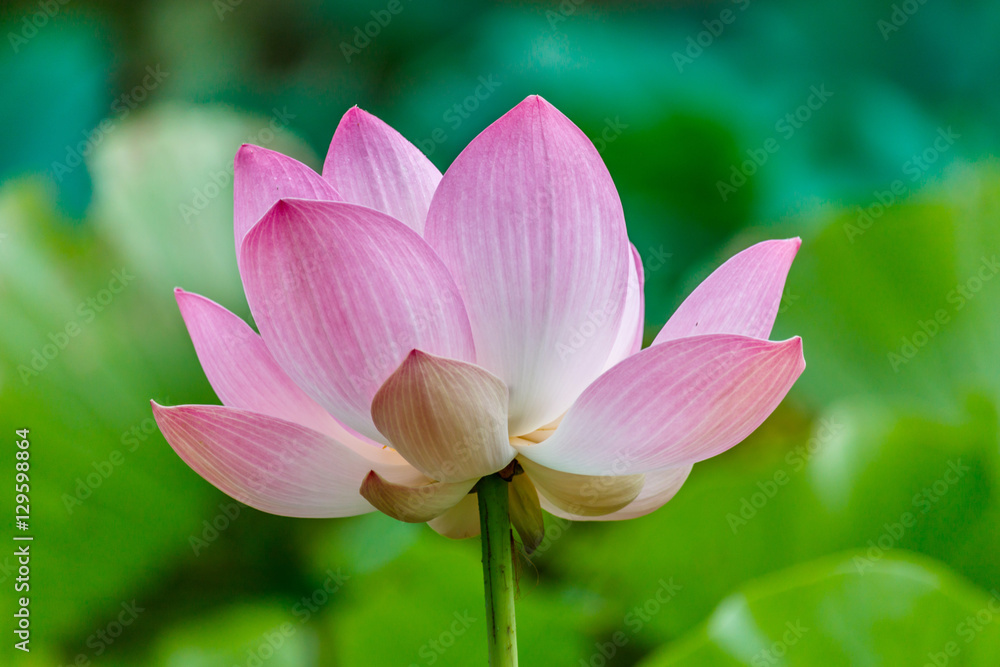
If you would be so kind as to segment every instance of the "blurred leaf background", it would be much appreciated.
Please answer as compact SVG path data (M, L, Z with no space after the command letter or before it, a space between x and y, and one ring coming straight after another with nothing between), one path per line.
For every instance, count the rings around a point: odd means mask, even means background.
M789 279L775 337L802 335L809 367L784 404L752 438L725 455L698 465L677 498L652 516L624 523L569 524L553 519L539 554L521 564L519 622L522 665L994 665L1000 663L1000 264L1000 135L1000 4L986 0L875 2L516 2L391 0L327 2L20 0L4 3L0 24L0 400L6 452L13 452L14 429L30 428L32 496L31 654L13 650L14 547L0 551L6 664L199 666L312 665L473 665L485 662L478 541L454 542L376 514L345 520L297 520L269 516L231 501L181 463L157 432L147 403L215 403L173 301L174 285L205 294L249 319L231 247L231 158L243 141L278 149L318 168L341 114L355 103L397 127L443 170L473 136L530 93L541 94L572 118L599 148L615 180L646 272L647 343L693 286L729 255L760 239L798 235L805 240ZM13 488L1 498L13 516Z

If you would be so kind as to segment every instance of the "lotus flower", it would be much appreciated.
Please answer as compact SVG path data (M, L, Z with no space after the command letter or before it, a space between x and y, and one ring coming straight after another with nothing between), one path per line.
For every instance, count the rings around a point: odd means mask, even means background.
M643 271L639 255L629 241L618 191L593 145L573 123L542 98L533 95L488 127L461 153L443 176L420 151L384 122L353 107L336 129L321 175L287 156L245 144L235 157L235 238L240 272L259 335L235 315L204 297L177 289L176 298L206 375L224 405L152 406L155 417L168 442L189 466L228 495L265 512L298 517L341 517L379 510L402 521L427 523L449 538L479 534L475 486L480 478L499 472L508 480L511 517L526 543L538 544L542 509L571 520L622 520L647 514L673 498L696 462L720 454L746 438L775 409L805 367L800 340L768 341L798 239L762 242L730 258L687 298L648 348L641 349L644 316Z

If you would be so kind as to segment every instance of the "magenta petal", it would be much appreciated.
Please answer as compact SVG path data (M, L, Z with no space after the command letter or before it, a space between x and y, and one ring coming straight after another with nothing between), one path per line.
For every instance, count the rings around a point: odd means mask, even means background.
M328 413L292 382L274 360L261 338L241 319L221 306L202 296L176 289L175 296L204 372L216 393L225 405L274 417L299 424L320 432L326 433L334 421Z
M192 405L165 407L152 403L154 417L166 439L182 459L200 475L234 499L268 513L299 517L344 517L373 511L358 491L366 475L373 469L398 483L419 483L420 476L409 468L379 465L329 437L305 427L268 416L222 406Z
M354 106L344 115L333 136L323 169L323 177L343 195L345 201L363 205L391 215L419 233L423 232L427 212L434 192L441 178L440 172L423 153L391 127L376 117Z
M653 345L669 340L696 335L729 333L764 339L768 338L777 315L787 274L801 243L799 238L761 242L733 256L700 284L679 307L654 340Z
M332 437L366 455L402 463L401 457L374 445L370 440L350 431L337 421L292 381L275 361L260 336L238 317L221 306L202 296L176 289L175 296L204 372L220 400L227 406L271 416L302 425Z
M741 336L719 334L678 339L647 348L613 367L585 391L567 413L553 435L539 444L514 446L522 455L553 469L585 475L633 474L687 465L717 455L744 440L776 408L805 367L800 337L778 343Z
M338 201L343 199L335 188L309 167L294 159L277 152L245 143L238 152L234 164L234 226L237 254L243 238L250 229L280 198L293 198Z
M615 343L625 303L631 258L621 205L613 181L591 142L570 120L541 98L533 95L517 106L477 136L452 164L439 185L429 210L425 236L455 277L467 308L476 343L477 363L503 380L510 390L510 434L525 434L559 416L583 389L601 373Z
M381 212L351 204L284 199L276 204L245 237L241 267L249 304L267 347L285 372L316 401L345 425L379 442L385 442L372 423L370 409L372 396L414 347L443 357L472 361L475 354L467 316L453 279L430 247L413 230Z

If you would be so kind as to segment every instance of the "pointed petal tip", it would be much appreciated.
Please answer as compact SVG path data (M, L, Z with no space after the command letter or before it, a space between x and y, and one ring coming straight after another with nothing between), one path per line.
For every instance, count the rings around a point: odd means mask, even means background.
M342 201L327 201L291 196L287 196L278 199L268 210L261 219L262 220L269 217L273 217L277 214L293 211L300 211L311 208L321 209L358 208L360 205Z
M443 357L426 352L413 347L397 367L397 372L405 369L418 368L422 368L439 363L453 361L447 357Z
M154 417L158 422L162 418L168 417L173 413L186 407L185 405L176 405L168 406L157 403L154 399L150 399L150 402Z
M804 353L804 345L801 336L796 335L783 341L765 341L775 346L778 355L789 359L794 358L794 366L796 379L804 371L806 364Z
M210 299L197 293L187 291L177 287L174 292L176 302L186 325L190 328L192 324L190 317L197 316L198 311L193 311L200 306L214 307L222 310L222 306Z
M804 357L804 345L801 336L794 336L793 338L789 339L790 343L795 347L797 351L801 361L801 365L804 370L806 363Z
M234 208L234 230L237 249L247 234L276 201L283 197L296 197L309 200L324 201L341 201L342 197L331 184L327 182L309 166L280 152L244 143L234 158L233 184Z
M801 247L802 241L801 237L797 236L780 239L771 239L761 241L754 245L761 246L773 246L786 247L794 253Z
M557 108L541 96L537 94L533 94L528 96L509 111L506 115L519 116L523 114L536 114L540 115L544 113L554 112L559 115L562 115Z
M248 143L242 143L234 158L234 165L242 165L254 159L262 151L266 151L268 150L256 145Z
M186 406L178 405L168 406L160 404L154 399L150 399L150 404L154 419L157 423L157 425L162 427L162 420L167 419L171 419L178 410Z
M246 232L243 236L238 248L238 256L242 261L247 251L248 241L253 237L259 236L262 232L262 230L270 228L273 224L279 224L280 218L287 214L292 207L289 206L289 200L285 198L281 198L274 202L267 210Z
M193 407L205 407L190 404L172 405L164 405L157 403L155 399L150 399L151 410L155 421L161 432L171 424L175 422L178 418L183 419L185 414Z
M779 341L772 341L764 339L757 339L771 346L779 354L792 354L796 353L801 358L804 366L804 357L803 340L798 334L787 339Z
M362 109L356 104L350 107L344 114L343 118L348 119L361 118L365 118L373 115L363 109Z
M802 244L802 239L798 236L794 236L777 242L787 245L790 248L793 258L800 248Z
M575 123L570 119L557 107L539 94L530 95L504 115L516 117L531 116L537 117L548 123L567 124L583 134Z
M341 127L347 125L354 124L359 126L364 125L369 127L384 122L377 116L361 108L357 105L352 105L344 114L335 132L335 136L338 131L341 131Z
M209 299L199 294L185 290L177 286L174 290L175 299L180 307L183 302L187 302L195 300L210 301Z
M784 256L790 264L796 256L802 244L801 237L796 236L783 239L775 239L758 242L757 246L779 249L780 254Z
M301 201L300 199L283 197L274 203L265 215L284 212L294 207L294 203Z
M539 94L530 94L517 106L533 104L540 108L555 108L552 104Z
M401 221L416 231L422 233L430 202L441 178L441 173L420 149L389 124L377 116L355 106L346 111L334 132L323 166L323 178L337 189L346 200L384 212Z
M435 356L415 348L408 353L400 366L430 361L436 358Z
M344 113L341 119L340 123L350 122L360 117L361 110L357 105L353 105Z
M177 414L181 414L192 408L204 407L205 406L194 404L166 405L160 404L154 399L150 399L150 403L154 418L159 425L161 419L173 419Z
M374 490L378 490L385 482L379 474L375 470L370 470L365 476L358 490L361 496L370 502L369 498L372 494Z

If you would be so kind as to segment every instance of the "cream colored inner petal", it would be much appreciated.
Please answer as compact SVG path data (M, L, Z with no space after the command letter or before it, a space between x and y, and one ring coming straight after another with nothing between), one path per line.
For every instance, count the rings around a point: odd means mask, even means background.
M373 470L365 479L360 489L361 495L378 510L398 520L413 523L421 523L437 518L463 500L479 479L471 479L456 483L435 482L418 486L410 486L387 481Z
M544 538L544 519L540 505L538 493L528 475L524 474L515 474L508 485L509 494L509 506L511 522L521 539L524 548L529 557L538 547Z
M512 443L516 442L523 445L528 444L536 444L542 442L551 436L559 425L565 415L565 413L553 421L528 434L510 437Z
M539 493L555 506L567 512L581 516L600 516L620 510L633 501L639 494L645 482L645 475L641 474L614 476L590 476L561 472L536 463L523 456L517 460L534 483Z
M432 479L443 482L460 482L491 474L505 467L517 454L505 441L507 437L507 388L501 381L484 370L471 364L435 356L413 350L373 397L371 411L374 424L408 463Z
M478 495L474 492L468 494L456 505L438 517L428 522L429 526L438 533L451 539L464 539L478 536L480 532L480 523L478 503Z

